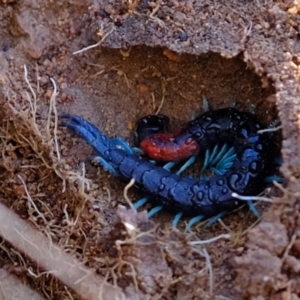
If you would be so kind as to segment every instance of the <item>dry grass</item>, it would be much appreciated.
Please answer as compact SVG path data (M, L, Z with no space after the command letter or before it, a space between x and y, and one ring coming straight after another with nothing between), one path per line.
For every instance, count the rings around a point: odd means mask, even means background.
M79 171L72 171L66 166L66 162L61 158L58 141L58 115L56 107L57 88L54 79L50 79L53 85L53 90L49 105L48 115L45 126L40 126L37 116L39 98L28 78L28 71L24 65L24 78L29 92L25 91L25 104L20 110L18 105L11 97L5 105L6 113L10 111L17 122L6 121L1 129L3 167L12 172L8 177L14 177L19 183L20 199L26 205L21 208L26 211L28 222L23 221L20 217L1 204L0 211L1 225L1 236L20 251L17 256L23 271L41 283L44 294L51 298L58 292L50 290L56 286L48 287L42 285L49 284L45 278L51 274L55 280L59 280L75 291L83 298L100 299L105 294L105 298L120 299L124 297L118 288L106 283L106 278L96 275L93 270L84 267L84 261L80 262L65 252L71 241L69 237L79 229L81 236L80 242L87 239L84 230L79 228L82 221L82 214L88 203L94 200L87 192L92 184L85 177L84 166L81 175ZM70 202L65 203L62 210L64 214L61 222L45 202L45 196L43 192L33 193L34 189L26 174L32 173L43 173L42 179L39 190L43 190L44 181L55 176L59 178L61 190L59 194L63 195L72 186L76 192ZM13 176L12 158L6 154L11 152L21 148L25 152L29 152L36 165L22 164L22 172ZM15 260L11 253L10 247L5 246L2 242L1 249L15 266ZM70 289L65 288L65 293L60 294L61 299L71 297ZM16 201L7 201L5 205L17 206ZM2 181L3 191L10 191ZM55 245L54 240L58 241L60 247ZM11 148L11 141L17 146ZM28 257L32 262L28 261Z

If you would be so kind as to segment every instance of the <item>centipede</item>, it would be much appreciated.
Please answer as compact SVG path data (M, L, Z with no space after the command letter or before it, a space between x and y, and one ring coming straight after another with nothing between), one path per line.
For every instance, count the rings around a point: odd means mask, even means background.
M61 125L79 134L94 150L99 158L100 165L109 172L126 182L133 179L136 185L150 200L155 205L159 205L173 213L181 213L187 216L203 216L207 218L216 215L221 212L229 212L241 205L240 201L233 197L233 193L246 196L256 195L263 191L266 186L264 179L275 171L274 158L278 156L279 150L273 135L268 133L259 133L264 127L255 115L232 108L226 108L206 112L191 121L187 122L181 130L175 133L165 133L168 121L168 117L162 115L158 116L146 116L137 121L135 133L136 141L145 154L137 153L124 139L109 137L90 122L76 115L61 115ZM224 173L206 178L194 178L181 175L155 161L182 161L194 155L200 156L208 149L221 144L225 144L235 149L235 158Z

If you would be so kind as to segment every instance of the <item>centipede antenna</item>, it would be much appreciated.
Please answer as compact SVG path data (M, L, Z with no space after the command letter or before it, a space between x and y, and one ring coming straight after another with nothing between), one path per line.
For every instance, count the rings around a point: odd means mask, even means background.
M142 206L146 204L148 200L148 199L149 198L145 197L143 198L142 198L137 201L133 204L134 209L137 210Z
M197 157L198 156L193 155L195 156L190 157L184 164L176 173L178 175L179 175L184 171L190 166L194 163Z
M191 219L190 219L186 226L185 231L186 232L193 226L197 223L204 219L205 216L203 215L199 215L195 217Z
M157 206L153 208L148 212L148 215L147 213L148 218L150 218L155 214L162 210L163 208L163 206Z
M228 213L224 211L213 217L205 224L204 228L208 228L209 227L219 220L219 219L223 217Z
M183 212L180 212L176 214L172 222L172 227L176 228L183 214Z
M255 206L253 202L254 201L249 200L251 201L247 201L247 205L248 205L250 211L258 218L260 217L260 215Z

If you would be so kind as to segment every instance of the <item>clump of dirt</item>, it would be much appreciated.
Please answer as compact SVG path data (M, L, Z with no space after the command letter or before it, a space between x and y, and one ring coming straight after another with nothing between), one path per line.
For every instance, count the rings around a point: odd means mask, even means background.
M91 283L90 287L80 285L84 278L71 285L45 262L41 263L24 248L17 249L13 241L4 235L0 248L0 267L17 277L45 298L58 298L89 299L125 297L129 299L227 299L299 299L298 276L299 271L298 192L300 163L299 156L299 49L299 3L274 1L200 1L110 1L36 3L30 0L16 1L2 1L0 13L1 22L0 85L1 120L0 201L58 246L77 260L71 270L82 264L99 275L99 290ZM199 225L189 233L171 228L172 215L163 212L150 221L145 214L126 209L118 204L127 204L140 196L131 190L123 195L124 185L86 160L92 153L90 148L74 135L59 126L58 116L65 113L77 114L89 120L110 136L119 136L131 142L131 131L136 120L145 115L159 112L170 116L174 131L186 122L194 112L201 113L203 95L207 98L212 109L227 107L235 100L238 109L246 110L251 107L266 126L279 116L282 128L282 173L285 178L285 186L278 185L270 191L269 197L280 203L273 204L255 228L256 218L245 209L241 209L209 228ZM259 205L260 212L267 208L263 205ZM89 288L98 292L88 294Z

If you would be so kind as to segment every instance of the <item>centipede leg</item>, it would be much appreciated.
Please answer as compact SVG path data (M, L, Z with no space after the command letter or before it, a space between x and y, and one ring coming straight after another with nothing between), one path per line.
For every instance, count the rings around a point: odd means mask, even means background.
M91 161L92 163L96 163L102 166L104 169L112 174L117 177L120 175L118 171L108 162L104 159L98 155L94 155L87 158L87 161Z
M226 144L221 148L221 150L219 146L215 146L212 151L212 153L210 150L206 150L204 162L201 170L200 173L201 174L206 170L210 170L214 171L217 175L223 175L233 164L236 158L236 155L234 147L229 148Z
M120 175L119 173L111 164L101 157L97 157L98 162L101 164L104 169L112 174L117 177Z
M230 109L231 108L235 108L236 106L236 100L231 100L229 104Z
M247 200L247 204L250 211L251 211L258 219L260 215L255 206L253 202L254 201L249 200L248 202Z
M193 156L189 158L183 165L176 173L178 175L179 175L184 171L190 166L194 163L197 157L198 156Z
M172 222L172 227L176 228L180 220L183 215L183 214L184 213L180 212L176 214Z
M205 218L205 216L203 215L199 215L195 217L191 219L190 219L186 226L185 231L186 232L192 227L199 222Z
M205 95L203 93L202 100L202 107L205 113L206 112L210 110L208 101Z
M252 114L254 115L255 114L255 110L256 108L254 104L250 103L249 105L248 103L248 111Z
M204 228L208 228L209 227L219 220L219 219L223 217L228 213L224 211L225 212L222 212L213 217L205 224Z
M133 152L134 153L138 155L145 155L144 151L141 149L137 147L133 147L131 148Z
M162 210L163 208L163 206L155 206L157 207L153 207L148 213L147 215L149 219L150 218L155 214Z
M137 201L133 204L133 206L135 209L136 210L140 208L141 206L145 205L148 201L148 197L143 197L145 198L142 198Z
M168 162L170 163L166 163L163 167L165 169L170 171L176 164L175 162Z
M285 180L284 179L282 176L275 175L271 175L273 176L269 176L265 178L265 182L268 183L273 183L273 181L275 181L281 183Z
M126 141L120 138L115 138L111 140L111 143L115 145L116 147L120 147L121 148L128 154L133 154L134 152L132 148L130 147Z

